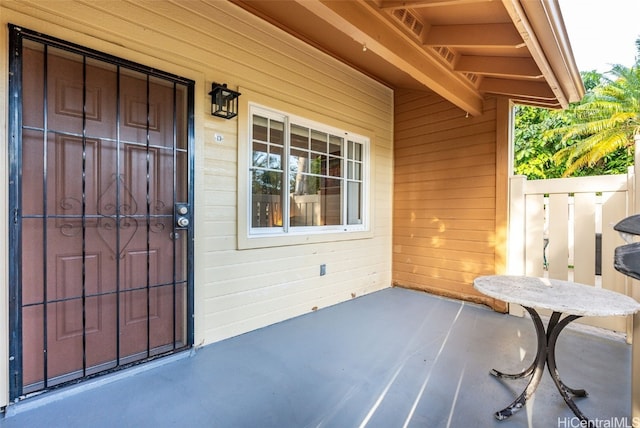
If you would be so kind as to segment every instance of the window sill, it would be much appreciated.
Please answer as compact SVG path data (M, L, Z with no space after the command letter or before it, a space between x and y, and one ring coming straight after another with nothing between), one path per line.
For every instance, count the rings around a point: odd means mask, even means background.
M271 234L246 236L246 234L238 233L238 250L261 248L292 246L310 244L347 241L373 238L374 234L371 230L363 230L361 231L342 231L328 232L324 231L320 232L312 233L307 232L303 233Z

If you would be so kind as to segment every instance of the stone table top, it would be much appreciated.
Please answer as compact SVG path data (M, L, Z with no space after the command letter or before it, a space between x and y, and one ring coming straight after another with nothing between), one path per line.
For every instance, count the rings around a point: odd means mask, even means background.
M492 276L482 276L474 279L474 288L488 296L511 303L515 303L527 307L535 307L577 316L618 316L632 314L640 310L640 303L630 297L620 293L592 286L567 281L545 278L521 276L496 275Z

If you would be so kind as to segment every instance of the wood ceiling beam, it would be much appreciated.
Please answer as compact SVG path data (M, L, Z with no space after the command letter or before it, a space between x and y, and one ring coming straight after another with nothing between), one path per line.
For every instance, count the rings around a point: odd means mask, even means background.
M545 108L550 109L561 109L562 107L559 102L555 101L544 101L531 99L519 98L515 98L511 100L516 104L529 106Z
M435 7L452 6L484 2L488 0L405 0L403 1L393 0L380 1L380 8L384 10L407 9L413 9Z
M530 31L535 31L527 36L523 36L534 58L546 76L547 66L552 74L547 79L565 108L568 103L580 100L584 95L585 91L581 77L572 55L569 39L562 16L561 8L557 1L538 1L502 0L515 25L521 32ZM537 49L542 49L543 55L538 54Z
M560 83L558 76L562 76L563 74L556 75L550 63L546 53L539 42L537 34L532 27L527 14L524 10L519 0L501 0L512 21L523 38L532 57L537 64L544 75L548 85L555 95L562 107L565 108L572 102L581 98L580 94L584 94L581 80L578 73L573 73L571 85L567 85L570 90L566 91ZM557 27L544 25L544 28L539 28L540 34L548 32L555 37L561 37L555 31ZM557 2L545 2L545 6L554 9L558 8ZM540 1L531 3L537 5L543 3ZM571 61L571 68L575 68L575 63ZM562 34L562 39L567 38L566 34ZM537 18L538 23L542 18ZM561 27L564 25L556 24ZM556 12L560 14L559 9ZM544 11L542 15L547 14Z
M377 54L428 88L472 115L481 115L484 102L482 95L462 76L456 75L437 58L435 53L417 46L409 37L390 24L388 20L380 15L379 9L363 0L355 1L324 1L294 0L299 4L327 23L328 27L342 32L367 48L366 54Z
M423 42L424 46L445 46L450 48L461 47L489 47L494 48L498 47L515 48L525 47L524 42L520 34L512 24L507 23L505 24L476 24L454 25L437 25L431 27Z
M556 101L556 96L547 83L527 81L521 80L522 81L494 78L484 78L480 84L478 89L482 92L509 96L515 98L527 98L541 100Z
M461 55L455 64L454 71L472 73L492 76L542 78L543 76L540 70L533 59L529 58L500 57Z

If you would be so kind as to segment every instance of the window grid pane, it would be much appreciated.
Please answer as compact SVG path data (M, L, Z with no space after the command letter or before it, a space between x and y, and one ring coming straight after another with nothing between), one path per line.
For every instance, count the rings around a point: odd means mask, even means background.
M362 215L363 211L362 190L363 182L363 177L362 173L363 169L362 155L364 146L360 143L348 141L348 172L347 176L348 180L347 187L347 224L352 225L357 225L363 223Z
M251 228L270 228L283 226L283 180L284 174L283 170L284 136L284 122L257 115L252 115L252 137L251 200Z
M320 226L339 225L343 224L343 182L345 178L342 174L342 151L343 139L335 135L298 125L292 125L291 141L292 145L290 160L290 211L289 216L290 226ZM301 150L306 145L309 150Z
M252 222L251 220L252 227L282 227L282 221L283 217L282 212L282 172L254 170L252 173Z

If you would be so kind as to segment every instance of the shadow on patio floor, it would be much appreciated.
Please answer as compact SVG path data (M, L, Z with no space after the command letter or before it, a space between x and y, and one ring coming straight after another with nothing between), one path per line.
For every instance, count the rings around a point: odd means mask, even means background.
M504 422L495 420L492 413L509 404L525 387L523 381L500 381L488 375L491 368L515 372L527 367L535 354L535 332L530 320L496 313L484 307L399 288L390 288L199 349L195 354L183 354L137 369L122 372L29 400L10 407L0 427L231 427L235 428L360 427L550 427L579 426L546 372L536 394L523 410ZM568 327L557 343L557 363L564 382L570 386L585 388L590 396L575 400L586 416L603 421L620 421L630 415L630 347L620 337L590 329Z

